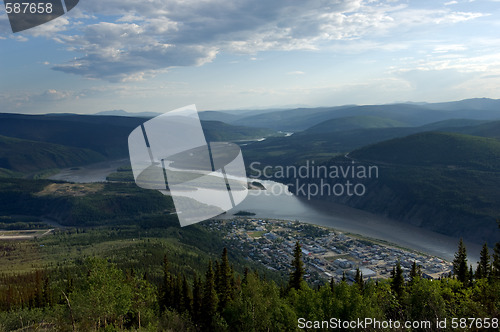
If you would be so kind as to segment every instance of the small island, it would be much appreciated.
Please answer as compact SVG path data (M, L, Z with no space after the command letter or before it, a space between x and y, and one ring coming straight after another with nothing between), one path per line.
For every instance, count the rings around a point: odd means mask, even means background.
M239 211L233 215L237 216L255 216L256 214L251 212L245 211L240 210L241 211Z

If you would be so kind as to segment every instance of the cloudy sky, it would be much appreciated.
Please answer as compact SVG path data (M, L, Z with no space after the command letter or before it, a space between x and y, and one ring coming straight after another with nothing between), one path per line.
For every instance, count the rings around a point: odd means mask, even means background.
M167 0L80 0L80 4L66 15L40 26L13 35L3 5L0 10L0 112L35 113L69 112L88 113L117 109L133 112L147 111L162 112L193 103L201 110L215 109L268 108L302 106L330 106L348 104L375 104L405 101L446 101L477 97L500 98L500 0Z

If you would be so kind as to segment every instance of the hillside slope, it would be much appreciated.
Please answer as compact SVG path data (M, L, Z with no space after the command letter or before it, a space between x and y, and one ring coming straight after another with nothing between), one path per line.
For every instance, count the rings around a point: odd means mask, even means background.
M327 121L317 125L325 130L324 132L315 132L314 127L287 137L272 137L261 142L257 142L244 147L245 157L249 160L259 161L263 164L296 164L308 160L325 161L336 155L346 153L365 146L422 132L432 131L451 132L476 136L500 139L500 121L492 121L461 119L451 119L437 122L418 127L361 128L348 130L341 130L337 127L328 125L331 121L336 123L336 119Z
M351 130L367 128L379 128L402 127L407 127L408 125L403 122L381 117L373 116L354 116L352 117L347 117L328 120L314 126L313 126L304 132L313 133L320 133Z
M349 174L344 178L332 178L322 179L332 186L338 183L344 183L348 180L353 184L362 183L367 191L361 195L323 195L315 198L341 203L452 236L461 237L480 243L497 241L500 235L495 221L500 215L500 191L500 144L497 140L452 133L426 132L379 143L353 151L347 157L339 156L323 164L328 167L368 166L373 165L378 166L378 177L362 178ZM321 184L320 179L299 179L297 184Z
M61 145L20 139L2 136L0 136L0 168L11 171L24 173L37 171L45 169L62 168L91 163L101 161L105 159L103 155L91 150L65 146Z
M51 143L80 148L90 149L110 159L128 157L128 137L132 130L148 120L141 118L117 116L61 114L39 115L0 114L0 135L22 139ZM218 141L222 140L229 141L259 138L273 134L273 130L235 126L216 121L202 121L202 126L208 140Z
M232 141L245 140L266 137L277 134L274 130L258 128L254 128L242 126L230 125L220 121L202 121L203 130L205 134L207 141Z
M489 171L500 171L500 142L495 139L453 133L431 132L424 132L401 138L394 139L359 149L350 153L350 157L356 160L361 160L374 163L396 165L420 166L441 167L471 169Z

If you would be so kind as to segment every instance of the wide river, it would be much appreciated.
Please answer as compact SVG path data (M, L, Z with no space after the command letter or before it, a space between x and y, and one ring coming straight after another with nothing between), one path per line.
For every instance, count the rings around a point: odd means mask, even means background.
M256 213L257 218L271 218L287 220L297 220L302 222L331 227L338 230L357 234L367 237L383 240L408 248L439 257L451 261L457 248L459 239L433 232L404 223L399 222L346 206L327 202L315 201L308 201L288 194L285 185L270 181L262 181L268 190L250 190L247 198L234 209L225 214L222 218L228 218L240 210ZM127 160L108 161L74 169L65 169L50 178L53 179L84 183L105 181L107 175L114 171L120 166L126 164ZM474 266L479 259L480 245L466 242L469 261Z

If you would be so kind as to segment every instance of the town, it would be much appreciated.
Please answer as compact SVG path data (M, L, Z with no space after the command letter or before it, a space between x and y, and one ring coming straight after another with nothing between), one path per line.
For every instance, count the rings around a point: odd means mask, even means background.
M306 272L306 279L313 284L332 279L337 282L344 278L348 281L353 282L358 267L364 279L383 279L391 277L391 272L399 260L406 279L414 262L421 268L423 278L434 279L449 275L452 268L452 264L440 258L414 252L386 244L379 243L374 240L361 238L357 236L343 233L333 229L299 222L270 219L257 219L250 217L235 217L230 219L220 220L212 220L206 227L223 232L225 239L232 250L237 250L245 254L249 260L265 265L268 269L286 273L290 272L293 250L297 240L301 245Z

